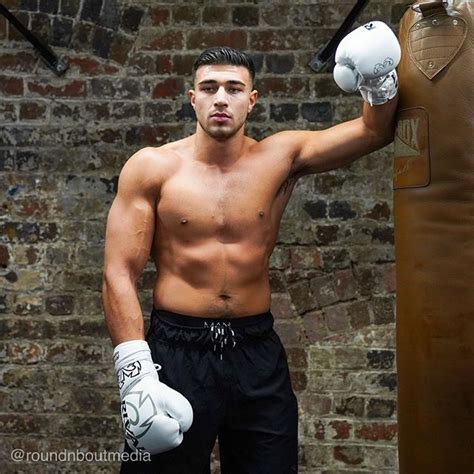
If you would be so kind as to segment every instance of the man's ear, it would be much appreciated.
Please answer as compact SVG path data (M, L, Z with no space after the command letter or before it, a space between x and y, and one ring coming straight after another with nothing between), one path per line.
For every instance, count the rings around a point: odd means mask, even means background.
M195 93L194 89L189 89L187 92L187 94L190 100L190 102L193 108L195 107Z
M248 113L250 113L253 108L254 107L257 100L258 95L258 91L254 89L250 94L249 96L249 100Z

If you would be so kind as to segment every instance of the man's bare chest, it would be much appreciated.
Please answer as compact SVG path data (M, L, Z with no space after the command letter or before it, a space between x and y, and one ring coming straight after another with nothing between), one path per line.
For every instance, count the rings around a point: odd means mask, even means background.
M216 235L220 233L237 238L256 229L269 227L274 220L275 214L282 211L288 200L292 187L285 170L276 168L270 169L260 166L256 166L225 173L215 170L208 172L197 171L192 167L182 169L174 175L162 186L160 198L157 209L159 220L162 226L175 232L188 233L191 229L200 235Z

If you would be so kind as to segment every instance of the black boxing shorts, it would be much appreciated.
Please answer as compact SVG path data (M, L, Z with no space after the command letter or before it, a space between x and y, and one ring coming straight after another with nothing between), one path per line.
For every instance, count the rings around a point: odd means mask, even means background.
M161 381L185 396L193 406L194 418L192 426L184 435L183 443L173 450L150 457L149 461L122 461L121 473L188 474L210 474L210 457L217 437L222 474L288 474L297 472L297 444L298 416L297 401L291 386L286 354L281 342L273 327L273 317L271 312L246 317L227 319L193 317L162 310L153 310L149 329L146 338L151 349L153 361L161 366L159 377ZM125 452L132 453L126 443Z

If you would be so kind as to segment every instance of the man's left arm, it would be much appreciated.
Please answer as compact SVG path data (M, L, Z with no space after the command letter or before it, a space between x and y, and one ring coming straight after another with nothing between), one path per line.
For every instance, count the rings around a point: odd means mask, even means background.
M293 151L292 173L300 175L323 172L343 166L361 157L387 145L393 140L398 97L397 93L398 83L395 69L400 59L400 47L396 37L388 26L381 22L375 21L361 26L345 37L338 46L335 59L334 78L337 84L344 90L348 92L359 90L364 100L363 111L361 117L337 125L325 130L317 131L288 131L277 134Z
M385 146L393 141L395 125L395 116L398 99L398 95L383 105L371 106L364 101L362 117L344 122L325 130L317 131L295 131L281 132L287 135L286 139L294 144L295 150L292 170L293 174L301 175L324 172L344 166L359 158Z

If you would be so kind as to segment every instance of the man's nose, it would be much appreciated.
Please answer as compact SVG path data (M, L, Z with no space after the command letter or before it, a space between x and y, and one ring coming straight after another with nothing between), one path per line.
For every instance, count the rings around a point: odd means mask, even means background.
M227 94L225 90L224 86L220 86L222 87L219 87L215 95L214 100L215 104L222 105L226 105L227 103Z

